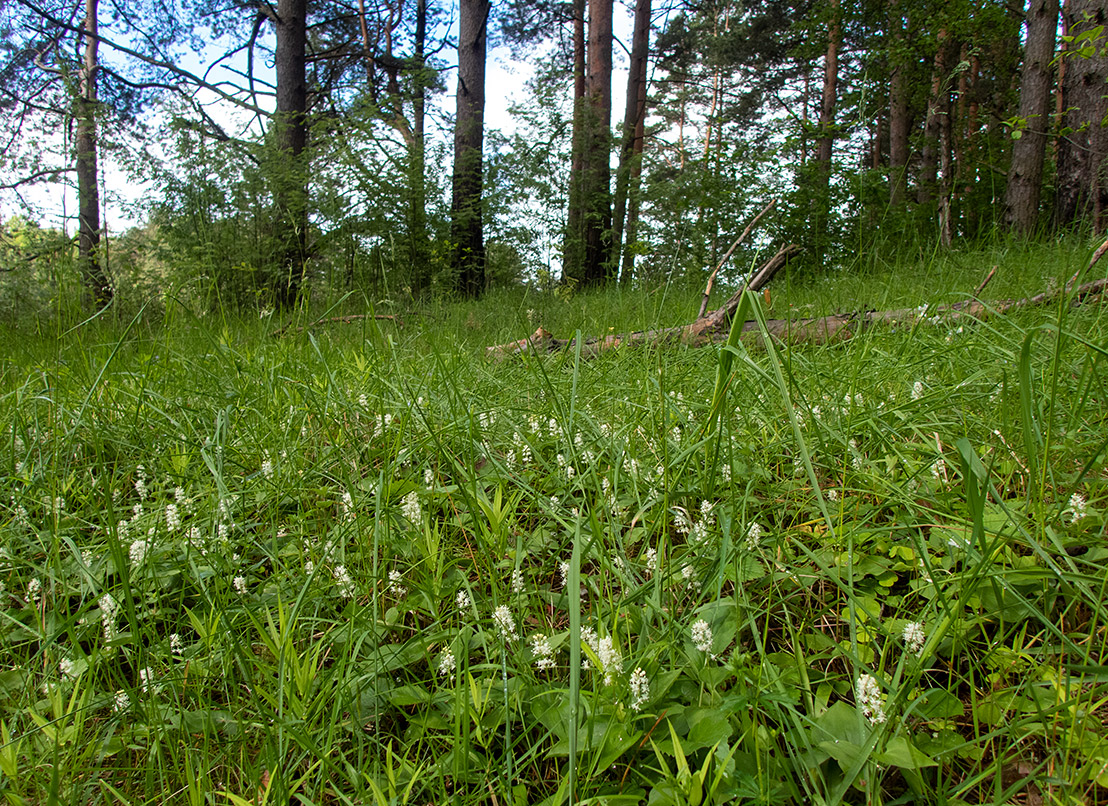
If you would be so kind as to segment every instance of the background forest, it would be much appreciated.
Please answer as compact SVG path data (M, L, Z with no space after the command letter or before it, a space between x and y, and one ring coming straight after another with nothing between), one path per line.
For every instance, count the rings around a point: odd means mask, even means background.
M1098 0L991 2L644 2L625 8L607 0L526 3L328 2L301 0L228 6L201 2L126 4L4 0L0 82L3 188L12 215L4 225L0 303L6 316L52 312L81 287L85 305L140 305L172 294L207 305L291 306L304 297L327 300L352 290L359 302L459 294L474 298L496 285L578 286L685 279L701 284L744 224L773 197L779 206L730 266L749 267L760 251L795 242L794 274L850 267L860 254L878 262L1003 235L1037 236L1077 227L1100 231L1105 197L1106 6ZM526 65L531 76L506 133L485 122L485 95L506 93L485 80L489 43ZM109 236L101 210L125 203L127 186L143 189L127 211L140 225ZM59 183L76 189L77 210L66 210L62 228L45 220L41 201L60 198ZM626 109L612 109L613 62L627 65Z

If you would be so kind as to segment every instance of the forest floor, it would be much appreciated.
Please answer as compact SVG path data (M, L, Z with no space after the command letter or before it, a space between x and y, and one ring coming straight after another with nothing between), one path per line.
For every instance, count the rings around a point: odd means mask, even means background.
M678 325L694 319L702 288L662 285L584 294L497 292L481 303L375 310L404 320L362 319L271 337L275 327L312 321L205 314L174 303L159 320L4 328L0 365L0 794L10 803L562 804L883 803L1100 803L1108 800L1108 581L1105 348L1108 326L1103 304L1056 304L976 321L873 328L840 345L620 348L584 362L575 351L489 362L484 348L524 337L540 325L563 337ZM1012 299L1063 286L1097 244L997 248L799 282L783 274L771 286L766 319L965 301L994 264L999 268L983 299Z

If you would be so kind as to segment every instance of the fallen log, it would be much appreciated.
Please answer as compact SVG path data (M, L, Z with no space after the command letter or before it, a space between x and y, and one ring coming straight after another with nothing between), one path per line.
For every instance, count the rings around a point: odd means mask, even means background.
M877 324L892 325L947 324L965 320L983 320L991 315L1004 314L1024 308L1053 304L1065 291L1044 292L1031 297L983 303L975 297L991 277L991 272L972 298L959 302L917 308L837 314L818 318L767 320L766 327L768 334L783 344L824 344L844 341ZM616 347L630 345L662 345L675 343L698 346L727 340L731 317L739 301L734 297L725 306L687 325L582 340L581 357L593 357ZM558 339L541 327L529 337L515 342L487 347L487 356L501 360L516 355L551 353L576 348L576 339ZM1078 304L1104 294L1108 288L1108 279L1101 279L1084 284L1072 291L1074 304ZM745 321L742 327L743 341L750 345L760 345L760 330L757 321ZM729 314L724 312L733 303Z

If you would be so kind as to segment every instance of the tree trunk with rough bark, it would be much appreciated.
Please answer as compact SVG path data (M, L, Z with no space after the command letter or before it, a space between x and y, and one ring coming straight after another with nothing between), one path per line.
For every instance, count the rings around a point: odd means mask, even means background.
M1038 224L1044 162L1050 122L1049 117L1053 79L1053 60L1059 12L1058 0L1031 0L1026 12L1027 30L1021 81L1019 116L1022 126L1013 146L1006 190L1005 221L1009 229L1022 234L1030 233Z
M1055 222L1058 227L1086 221L1098 233L1103 228L1100 213L1108 200L1108 132L1103 124L1108 108L1105 97L1108 80L1108 59L1098 53L1084 58L1072 47L1068 50L1063 89L1064 122L1063 135L1058 146L1057 185L1055 205ZM1072 0L1069 4L1068 29L1074 37L1095 27L1108 24L1108 11L1103 0Z
M454 143L453 193L451 234L453 245L452 267L455 273L457 292L468 298L477 298L483 293L485 284L485 254L482 219L483 167L483 122L485 99L485 81L487 26L491 5L490 0L463 0L459 6L458 69L457 106Z
M632 270L626 259L630 251L623 248L626 215L629 197L638 191L638 179L641 174L641 160L643 148L647 93L647 70L651 5L651 0L637 0L633 32L626 101L613 212L612 257L612 276L618 266L622 254L625 272L620 279L625 283L630 282ZM626 242L630 243L630 225Z
M612 268L610 260L612 215L610 179L611 125L611 91L614 0L588 0L588 71L586 81L586 130L583 173L584 189L584 281L586 285L599 284L609 279Z
M839 68L839 53L842 37L842 20L839 0L833 0L828 30L828 43L824 61L824 76L821 101L815 170L815 191L812 198L812 213L811 230L818 248L822 250L825 240L830 211L829 185L832 168L832 162Z
M100 202L98 183L98 147L96 118L98 103L97 94L98 48L98 0L86 0L84 28L84 53L78 92L74 107L76 121L75 154L78 185L78 258L87 304L100 311L112 301L113 293L101 261L100 242L101 237Z
M308 137L306 60L308 0L279 0L275 20L276 42L275 47L276 99L274 122L274 143L277 156L272 167L276 204L281 230L278 236L281 242L280 267L282 275L275 287L276 302L282 307L291 307L299 298L304 278L308 249L308 193L307 168L304 164Z
M563 244L563 278L573 282L581 282L584 278L584 201L585 195L584 160L586 129L585 120L586 62L587 58L585 32L586 0L573 0L573 112L571 142L571 168L569 180L567 220Z
M409 147L409 173L410 177L409 204L409 224L410 254L412 262L412 292L417 297L426 292L431 280L429 247L426 230L425 131L426 75L426 57L425 52L427 17L426 0L417 0L413 69L413 94L412 105L413 127L413 141Z
M889 113L889 146L888 177L891 207L898 208L906 199L909 146L908 80L904 38L904 19L897 0L891 0L889 10L891 45L889 56L890 66Z
M924 139L921 157L917 202L922 205L934 202L938 193L938 173L944 116L948 116L950 109L950 90L948 81L950 46L951 37L948 29L944 27L938 33L938 45L933 64L930 93L924 131Z

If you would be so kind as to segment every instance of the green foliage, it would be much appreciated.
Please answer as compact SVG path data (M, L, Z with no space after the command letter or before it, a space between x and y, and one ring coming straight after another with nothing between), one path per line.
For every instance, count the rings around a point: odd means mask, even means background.
M69 315L80 292L75 260L76 247L72 240L57 230L45 229L21 217L13 217L0 227L0 318L8 322L35 320L44 321L62 314Z
M105 317L47 338L9 329L0 411L1 603L0 792L12 804L64 800L228 802L488 802L598 801L667 804L1005 801L1024 791L1063 800L1097 799L1105 780L1105 498L1101 479L1104 320L1097 307L1041 309L989 320L870 331L840 346L787 348L735 338L725 349L613 351L587 363L576 354L488 364L483 347L544 325L554 330L682 322L698 297L673 290L663 301L613 291L564 299L523 290L493 292L485 305L447 305L403 328L367 319L273 339L270 320L209 315L172 297L159 324ZM825 312L845 301L878 307L962 298L978 274L940 261L796 283L774 294L773 309ZM969 264L1001 262L997 298L1048 273L1064 281L1088 256L1077 249L961 256ZM746 302L758 321L768 314L754 297Z

